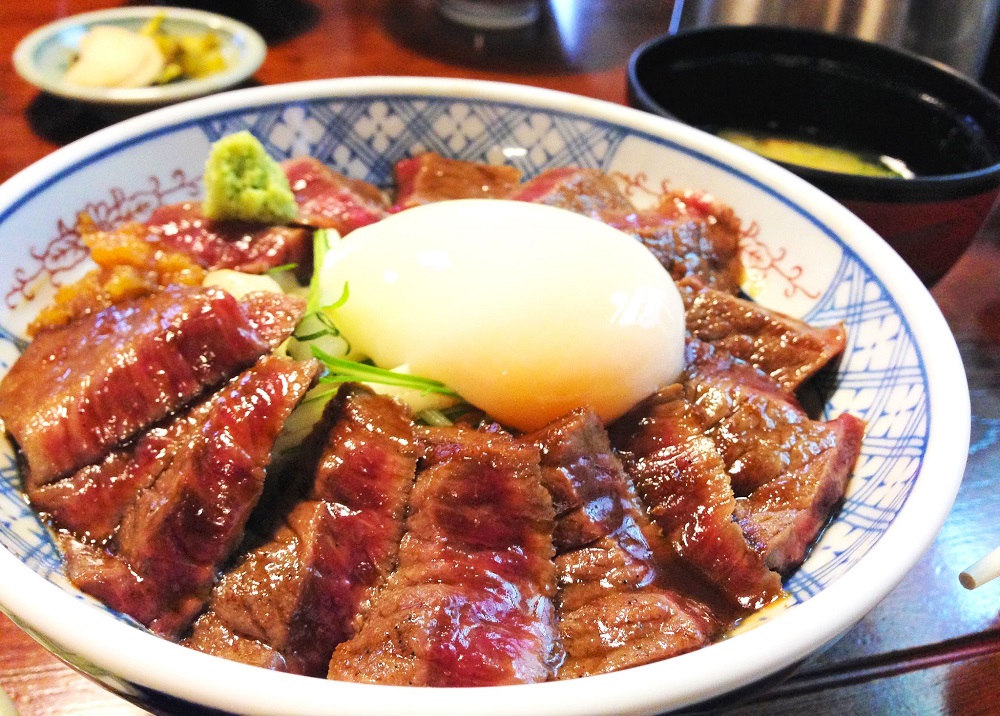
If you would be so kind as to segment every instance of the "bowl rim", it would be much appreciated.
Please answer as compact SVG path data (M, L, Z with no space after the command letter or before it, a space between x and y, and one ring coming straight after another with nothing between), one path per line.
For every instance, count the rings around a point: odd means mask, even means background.
M630 104L642 110L685 122L655 99L645 87L642 64L653 53L665 45L705 38L723 46L737 38L757 39L761 53L766 53L774 41L805 39L814 54L800 51L801 55L822 60L830 48L855 52L861 56L855 63L860 66L866 59L885 58L902 63L951 83L957 91L991 106L1000 121L1000 98L959 71L945 64L910 51L854 37L804 28L769 25L721 25L712 27L690 28L652 38L636 48L630 56L627 68L627 91ZM973 171L921 176L909 179L858 175L829 171L777 160L770 160L842 199L873 201L919 202L966 197L996 189L1000 185L1000 157L992 164ZM996 150L1000 156L1000 139Z
M791 192L839 236L850 238L849 247L865 265L879 266L878 277L910 322L915 342L923 354L932 416L947 404L948 420L937 420L928 438L921 474L935 475L935 480L917 479L902 509L878 542L831 586L753 630L693 652L637 668L572 681L472 689L412 688L335 682L272 672L199 653L136 629L48 582L3 548L0 553L0 608L43 640L59 646L69 660L96 665L90 676L113 684L122 679L137 685L136 700L145 688L234 713L289 714L336 713L368 716L393 712L416 714L467 714L473 701L481 714L537 713L555 716L588 713L652 713L685 706L727 693L795 664L857 622L895 586L929 546L951 508L964 471L971 419L967 384L958 349L936 304L909 268L872 230L830 197L775 164L692 127L623 106L557 91L486 81L409 77L361 77L314 81L233 91L150 112L76 141L23 170L0 187L0 217L28 199L38 187L54 181L84 160L116 152L169 127L264 105L367 96L421 96L503 102L563 113L573 113L689 146L784 193ZM217 685L228 682L239 687L221 693Z
M233 86L247 79L257 71L265 59L267 47L263 37L250 26L229 17L202 10L161 6L133 6L92 11L67 17L45 25L26 35L17 45L12 56L15 69L22 78L45 92L68 99L90 103L119 106L152 107L194 98ZM237 60L223 70L202 78L182 80L162 85L133 88L86 87L67 82L42 70L37 63L37 49L66 30L99 24L150 19L158 15L166 15L168 20L180 20L194 23L227 36L237 49Z

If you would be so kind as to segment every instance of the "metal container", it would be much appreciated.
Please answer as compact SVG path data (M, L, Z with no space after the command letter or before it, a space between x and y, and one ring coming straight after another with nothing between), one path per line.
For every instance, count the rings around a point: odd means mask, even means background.
M850 36L908 50L945 63L974 79L981 76L996 25L1000 0L675 0L670 32L719 25L765 25L806 28Z

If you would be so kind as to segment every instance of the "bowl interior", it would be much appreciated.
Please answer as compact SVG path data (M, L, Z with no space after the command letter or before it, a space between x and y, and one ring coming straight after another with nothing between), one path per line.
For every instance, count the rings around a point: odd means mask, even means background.
M652 203L669 188L705 189L734 208L743 221L741 249L748 269L745 290L763 304L818 324L845 322L849 340L841 363L818 378L822 414L831 417L848 410L867 420L868 432L846 502L803 566L785 583L795 605L785 613L811 619L798 635L774 632L764 661L741 651L754 632L702 651L737 655L724 679L704 676L717 671L701 652L595 679L607 692L596 701L576 704L572 712L625 706L652 711L700 700L791 663L850 625L892 587L931 540L952 501L963 467L961 365L943 320L925 319L934 306L913 275L863 224L826 197L779 168L688 127L623 108L555 93L471 83L366 79L244 91L150 114L86 139L15 178L0 190L0 280L6 304L0 308L0 359L5 367L16 359L26 324L55 290L87 269L87 256L76 229L77 213L86 209L102 227L147 216L158 205L198 198L203 164L211 141L244 128L256 135L276 159L312 154L345 175L390 187L394 162L427 150L462 159L512 164L530 177L547 168L572 165L599 168L613 175L637 204ZM17 580L33 584L44 579L72 595L70 612L86 622L105 609L67 585L51 536L22 498L15 454L6 441L0 447L0 543L20 564ZM509 688L490 708L568 713L559 699L572 685ZM888 537L899 533L889 561L874 566L879 578L861 588L853 576ZM243 682L245 697L284 703L263 689L271 674ZM55 636L40 615L20 613L19 620L53 640L72 640L72 635ZM952 416L931 412L931 400L942 389L957 396ZM833 611L809 613L814 597L828 590L840 605ZM302 691L328 699L341 684L317 683ZM220 681L214 706L225 709L235 688ZM179 647L177 659L197 659L195 671L210 679L214 669ZM431 695L422 693L390 697L418 709ZM132 680L157 670L136 653ZM937 482L918 481L929 460ZM304 701L287 703L288 713L308 710ZM786 620L784 613L755 631L762 632ZM686 667L701 675L696 679L675 678ZM117 627L133 629L119 614ZM372 697L390 698L381 686Z
M917 56L855 39L802 30L760 27L727 27L687 32L651 42L634 55L630 76L634 101L641 107L663 113L712 132L729 129L785 134L902 160L920 179L982 172L1000 163L1000 101L958 74Z

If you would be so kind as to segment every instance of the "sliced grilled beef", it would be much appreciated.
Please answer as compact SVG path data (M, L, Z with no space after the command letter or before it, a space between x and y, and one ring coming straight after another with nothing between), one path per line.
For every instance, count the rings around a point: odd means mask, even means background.
M552 541L553 512L550 498L540 482L538 449L502 433L487 433L457 428L431 428L424 434L426 450L412 495L407 530L400 547L399 567L373 602L357 635L338 646L330 663L329 678L374 683L437 686L481 686L546 681L551 675L556 636L552 599L555 589Z
M738 219L730 208L701 195L689 193L669 192L655 208L638 210L620 189L612 177L596 169L560 168L546 171L524 184L510 198L561 207L592 217L632 235L642 242L671 274L676 281L688 276L696 276L713 288L734 294L739 290L743 269L739 254L740 226Z
M687 353L687 398L701 407L706 435L714 441L738 497L735 516L754 547L764 556L769 567L785 574L799 565L836 504L842 499L860 450L864 427L862 420L846 414L830 422L811 421L792 396L774 385L766 376L752 366L703 342L691 341Z
M680 559L716 587L730 603L746 610L756 610L781 596L780 576L767 567L761 554L751 547L734 518L736 501L725 464L713 439L706 435L700 408L688 400L682 385L676 384L663 389L615 423L613 441L651 517Z
M185 645L234 661L275 671L288 671L288 666L282 654L262 641L244 637L232 631L228 627L215 612L208 612L200 617L196 623L196 635ZM200 648L203 645L211 645L206 649Z
M348 178L334 171L313 157L300 157L283 162L282 167L288 178L298 206L296 222L313 228L334 228L343 236L357 228L376 222L385 216L389 205L386 197L377 187L362 181Z
M517 200L544 204L563 208L598 219L603 219L608 216L628 215L636 210L611 177L597 169L571 168L548 169L524 184L510 198Z
M101 459L115 446L196 397L204 389L246 368L271 347L261 336L237 301L219 289L174 287L91 315L59 328L43 332L31 343L0 384L0 418L17 443L27 464L25 484L30 490Z
M573 412L524 437L526 441L537 446L541 452L541 480L552 497L556 518L553 541L557 555L576 549L614 532L623 523L628 507L628 486L619 461L613 454L605 432L598 417L590 411L581 409Z
M709 288L696 279L688 278L678 283L685 306L688 336L713 345L750 364L767 374L784 389L791 392L843 351L846 341L846 333L842 325L819 328L729 294Z
M559 556L556 560L559 583L557 607L559 631L566 657L555 678L568 679L610 672L668 658L706 645L720 630L720 624L710 609L666 585L658 571L643 532L633 523L619 529L615 535L602 538L585 547Z
M71 532L80 541L103 544L111 538L130 506L134 503L141 491L149 487L170 464L175 455L203 423L210 401L204 398L193 408L142 434L134 443L110 453L101 461L83 468L67 477L28 491L32 506L48 515L55 527Z
M360 611L394 568L416 462L413 427L405 409L390 399L349 383L330 401L306 451L310 456L295 468L314 477L310 497L297 505L272 540L249 553L214 589L208 611L198 619L187 645L205 652L248 663L269 662L273 668L314 676L325 676L335 646L351 636Z
M399 162L395 166L397 193L394 211L433 202L458 199L481 198L503 199L509 197L519 185L521 172L512 166L494 165L451 159L432 153L425 153Z
M295 328L305 313L306 304L304 300L296 296L264 291L255 291L244 296L240 302L250 324L271 349L276 348L292 335Z
M604 213L602 220L638 238L670 272L675 281L693 275L709 286L723 292L733 294L738 292L743 273L743 267L739 252L740 224L732 209L696 194L674 192L667 195L659 205L651 209L633 212Z
M229 269L258 274L279 266L290 264L306 266L311 264L311 232L306 228L287 226L276 226L234 221L217 221L204 217L200 203L187 202L157 208L146 222L152 238L168 250L185 254L207 270Z
M34 507L48 515L54 526L69 531L79 540L101 544L109 539L140 492L151 485L167 467L177 452L200 426L211 404L210 396L203 396L183 412L169 416L134 440L108 454L101 460L85 467L64 478L36 487L29 486L28 495ZM240 302L249 322L268 345L274 348L290 335L304 311L304 301L295 297L262 292L249 294Z
M561 643L566 655L556 678L565 679L609 672L662 659L702 646L720 629L720 622L708 607L671 590L646 537L650 525L595 413L579 409L524 438L541 448L543 474L559 475L543 481L547 484L569 484L576 505L557 517L555 535L564 537L556 540L558 593L556 604Z
M317 363L267 356L215 393L202 425L151 487L142 492L126 514L110 548L104 550L69 539L64 540L68 577L81 589L141 622L160 635L175 637L188 625L207 600L219 566L232 554L242 537L247 518L260 495L272 445L288 415L307 390L318 369Z
M751 543L766 556L767 564L774 570L788 574L800 565L838 503L843 499L848 481L859 454L864 431L864 423L848 413L822 424L824 434L817 435L813 444L824 452L808 464L801 464L757 488L744 500L738 500L735 516Z

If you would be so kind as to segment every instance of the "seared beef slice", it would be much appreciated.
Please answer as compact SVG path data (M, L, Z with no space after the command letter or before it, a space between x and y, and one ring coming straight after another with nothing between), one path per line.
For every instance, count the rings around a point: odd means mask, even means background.
M429 428L423 435L427 449L413 490L406 532L400 547L399 567L374 601L355 637L337 647L330 665L329 678L372 683L437 686L482 686L546 681L550 676L557 635L552 602L555 588L552 541L553 514L550 497L540 483L538 449L505 435L458 428Z
M598 169L567 167L546 170L521 186L511 199L559 207L604 221L605 217L632 214L636 209L621 191L613 179Z
M713 345L750 364L767 374L785 390L792 391L844 350L847 335L842 325L818 328L726 293L709 288L696 279L687 278L678 284L685 306L687 335Z
M731 293L738 292L743 272L739 251L740 224L730 208L703 196L673 192L666 195L659 205L650 209L637 209L619 187L614 178L596 169L572 168L558 168L545 171L524 184L512 195L512 199L560 207L591 217L632 235L643 243L677 281L687 276L695 276L714 288Z
M543 484L551 495L556 515L553 541L557 556L582 547L617 530L627 517L629 488L622 473L619 460L613 455L604 430L598 417L591 411L582 409L573 412L524 437L526 441L537 446L541 452L541 475Z
M638 238L668 270L674 279L679 281L685 277L695 277L709 286L723 292L733 294L738 292L743 275L743 267L740 255L741 224L731 208L702 195L687 193L673 192L666 195L657 207L625 214L605 215L606 222Z
M438 201L475 198L505 199L519 186L521 174L519 170L511 166L495 165L451 159L432 153L425 153L418 156L400 161L395 166L397 193L395 211Z
M359 385L342 385L337 397L329 403L306 451L312 453L300 468L316 475L311 496L297 505L272 540L247 555L235 569L225 575L214 589L208 612L198 619L187 646L235 660L313 676L325 676L335 645L352 636L359 612L394 568L416 462L413 426L404 407Z
M211 396L200 396L194 405L182 412L168 417L130 442L114 450L99 461L87 466L64 478L36 487L29 486L28 493L34 508L46 513L56 527L69 531L77 538L87 542L104 543L109 539L140 492L151 485L171 462L175 455L203 423L211 406ZM247 295L240 303L250 323L267 345L275 347L288 337L304 311L304 303L301 299L281 294L258 292Z
M748 364L697 340L688 345L686 393L689 401L698 406L706 433L715 443L738 498L734 515L753 546L765 557L768 567L784 574L798 567L835 505L843 498L850 475L860 452L864 422L848 413L828 422L811 421L792 396L776 386L769 378Z
M29 346L0 384L0 419L19 446L27 465L25 482L29 490L97 461L120 443L188 402L206 388L245 369L269 349L233 296L217 289L173 287L128 303L113 306L62 327L42 332Z
M151 487L143 492L126 514L114 541L106 551L65 538L68 577L82 590L134 618L161 635L173 637L186 627L206 602L220 565L228 558L241 540L246 520L259 497L274 441L286 418L305 393L318 370L318 364L268 356L227 384L214 397L203 422Z
M204 421L210 401L202 399L197 406L144 433L132 444L112 452L99 462L81 469L69 476L29 491L30 501L36 509L45 513L56 527L70 532L81 541L103 544L114 534L126 512L140 493L154 482L170 463L175 455Z
M334 171L315 158L309 157L300 157L283 162L282 167L288 179L298 206L297 223L316 228L334 228L343 236L357 228L374 223L386 216L389 202L377 187L358 180L350 179Z
M701 410L687 399L682 385L676 384L662 389L617 422L613 430L613 441L652 519L679 558L717 588L732 606L755 611L782 594L779 575L767 567L762 556L749 545L734 517L736 501L725 465L713 439L706 435Z
M569 483L579 505L557 518L556 535L564 535L557 543L557 615L564 658L556 678L565 679L604 673L663 659L703 646L719 629L718 621L707 608L670 588L652 553L646 532L650 525L617 458L613 455L606 433L594 412L577 410L525 438L541 448L543 474L549 473L546 485Z
M206 269L230 269L258 275L276 267L291 264L308 264L311 253L311 235L309 230L301 227L270 225L228 220L223 221L206 218L199 203L190 202L164 206L155 210L146 223L152 240L172 251L184 254Z

